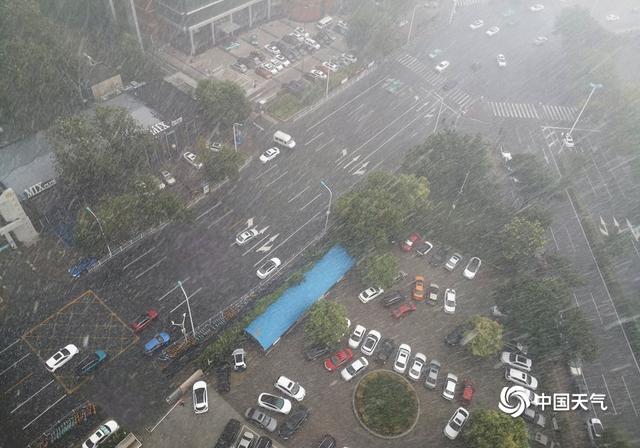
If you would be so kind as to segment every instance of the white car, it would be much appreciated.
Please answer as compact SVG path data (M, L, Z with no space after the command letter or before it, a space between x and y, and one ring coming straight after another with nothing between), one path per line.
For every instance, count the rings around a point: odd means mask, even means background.
M192 392L193 394L193 403L194 413L199 414L204 413L208 411L208 400L207 385L205 381L198 381L193 384Z
M567 134L564 135L563 140L563 145L568 148L573 148L574 146L574 141L571 135L567 133Z
M160 172L166 184L170 186L175 184L176 180L175 179L169 171L164 170Z
M618 15L614 14L610 14L606 16L606 20L611 22L613 21L617 21L621 18Z
M602 423L599 418L590 418L587 422L587 429L589 437L594 444L599 441L602 437L604 430Z
M73 344L70 344L61 349L46 361L45 364L48 371L54 372L65 364L73 358L79 351L77 347Z
M361 325L357 325L354 329L349 339L348 343L349 347L353 349L357 349L362 341L366 331L365 327Z
M456 294L455 289L447 288L444 295L444 312L448 314L454 314L456 309Z
M341 376L345 381L349 381L368 366L368 361L365 357L361 357L353 362L348 366L341 371Z
M304 37L309 37L310 34L308 32L307 33L303 27L296 27L294 31L296 33Z
M280 150L276 147L268 148L265 152L260 155L259 159L262 163L266 163L274 159L280 154Z
M539 36L534 39L533 44L537 46L541 46L542 45L548 41L548 38L545 36Z
M307 37L306 39L305 37L304 43L308 46L316 50L318 50L322 47L321 46L319 43L312 39Z
M502 54L498 54L497 57L497 63L499 67L506 67L507 63L506 61L506 57Z
M316 69L312 69L310 72L312 76L316 78L317 79L326 79L327 77L327 75L321 71Z
M197 157L194 153L190 152L186 152L183 154L183 158L189 163L197 169L198 169L202 168L203 164L201 162L197 161Z
M280 54L280 50L275 46L267 44L267 45L264 46L264 49L269 53L275 55Z
M256 275L261 279L265 279L275 271L281 265L281 261L278 257L273 257L262 265L256 272Z
M274 75L278 74L278 70L273 64L266 62L268 63L263 63L261 66L268 71L273 75Z
M467 264L463 272L463 276L468 279L474 279L481 265L481 260L477 257L472 257Z
M523 386L535 391L537 389L538 383L537 379L529 374L514 368L508 368L505 372L505 377L507 380L519 385Z
M470 29L475 30L480 28L483 27L484 23L483 20L479 19L478 19L471 23L470 25Z
M240 246L241 246L245 244L260 234L256 228L252 228L242 232L236 237L235 242Z
M261 393L258 398L258 402L259 406L272 411L283 414L287 414L291 411L292 407L291 401L282 397L281 397L267 393Z
M234 362L233 369L236 371L243 371L247 368L245 356L246 352L241 348L238 349L236 349L232 352L233 362Z
M500 28L496 26L492 26L485 32L487 36L491 37L498 33L500 30Z
M236 446L236 448L250 448L253 446L254 442L256 436L251 432L249 431L245 431L242 435Z
M456 268L460 261L462 257L459 253L454 253L445 264L445 269L449 270L447 271L452 271Z
M452 440L456 439L460 432L462 428L468 419L470 414L464 407L459 407L453 415L449 420L444 430L444 433L446 437Z
M346 53L343 53L340 58L343 62L348 62L346 63L352 64L357 62L357 58L355 55Z
M514 353L506 351L502 353L500 358L502 363L516 368L525 372L530 372L532 365L532 360L524 356Z
M108 438L115 432L119 429L119 426L115 420L109 420L100 425L96 431L83 443L82 448L93 448L104 442Z
M284 56L281 54L279 54L275 56L275 59L281 63L285 68L290 66L290 61Z
M381 295L384 291L382 288L374 287L370 287L360 293L358 297L361 302L365 304Z
M445 69L449 67L450 63L449 61L443 60L445 61L441 61L435 68L436 71L440 73L442 73Z
M298 401L302 401L305 397L306 393L305 389L298 383L292 380L285 376L280 376L274 385L274 387L282 392Z
M449 400L453 400L454 398L458 379L456 375L449 373L446 378L445 385L444 385L442 394L445 399Z
M430 59L434 59L438 57L442 52L442 50L438 48L436 48L429 53L428 56Z
M530 11L535 12L539 12L544 10L544 5L540 4L536 4L529 7Z
M416 381L420 379L423 370L425 366L427 361L426 356L422 353L419 352L415 354L413 362L408 372L408 377Z
M394 363L393 370L398 373L403 374L406 370L408 362L410 357L411 351L411 347L407 344L401 344L398 349Z
M367 335L361 347L361 352L366 355L371 356L374 352L381 338L381 333L375 330L370 330Z
M277 72L284 70L284 66L278 59L274 58L273 58L271 59L270 59L269 63L276 68Z
M326 68L330 71L333 72L337 72L338 70L338 65L330 61L326 61L322 63L322 66Z

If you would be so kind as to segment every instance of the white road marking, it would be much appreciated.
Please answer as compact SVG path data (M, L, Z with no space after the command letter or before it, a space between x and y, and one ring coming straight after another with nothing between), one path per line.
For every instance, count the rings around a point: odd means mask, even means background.
M235 210L231 209L226 213L221 216L206 227L209 229L216 224L224 218L230 214Z
M557 250L559 251L559 246L557 240L556 240L554 232L553 233L552 227L549 227L550 232L553 240L555 244Z
M316 200L317 198L321 196L321 195L319 192L317 195L302 207L298 210L301 211L303 211L306 207Z
M288 200L288 203L290 203L292 202L305 192L306 190L310 188L310 186L308 186L303 189L303 190L298 193L293 197Z
M180 287L176 284L176 286L175 286L168 291L162 296L159 298L155 300L157 301L161 301L178 288ZM190 278L191 277L186 277L185 279L180 282L184 285Z
M325 148L325 147L331 143L336 139L334 138L332 138L332 139L324 143L314 150L314 152L318 152Z
M273 184L279 180L283 177L288 173L288 170L284 172L279 176L264 186L267 187Z
M604 374L601 374L605 387L607 391L607 396L611 404L615 415L617 415L617 411L615 407L615 405L613 401L612 395L609 390L608 385L604 376Z
M633 400L630 393L625 380L623 376L621 376L624 386L629 397L630 402L634 411L635 415L638 416L638 412L636 408Z
M17 343L20 342L20 339L16 339L15 341L6 347L1 351L0 352L1 355L3 353Z
M573 291L572 289L572 294L577 307L578 307L579 309L580 305L578 301L577 296L574 289Z
M365 156L363 160L366 160L374 154L383 147L383 146L394 138L408 127L410 126L418 120L423 118L422 117L418 117L412 120L399 130L386 140L377 148L373 151L367 155Z
M45 413L56 405L63 399L68 396L66 394L61 397L55 402L51 405L49 406L41 413L26 425L21 429L24 430L27 428L38 419Z
M139 256L129 263L122 268L123 271L127 269L130 266L141 259L143 257L151 252L157 248L155 246L153 247Z
M575 253L576 251L575 245L574 245L569 231L568 226L564 225L569 241L572 248L572 252Z
M255 177L254 176L254 180L256 180L262 177L278 166L277 162L274 164L269 168L263 172L259 175Z
M202 290L202 287L201 287L187 297L189 298L187 299L192 300L193 297ZM186 299L181 302L168 313L171 313L178 309L182 304L186 303Z
M411 107L406 111L393 120L387 125L381 129L375 134L370 138L354 150L352 153L353 154L357 152L365 146L397 121L401 119L405 115L415 109L415 105Z
M592 301L594 305L600 321L602 326L604 323L602 317L599 311L598 306L593 295L594 294L590 292L590 295L592 299Z
M311 142L312 142L323 135L324 133L324 131L321 132L306 142L307 147Z
M43 390L54 382L56 380L51 380L51 381L41 388L36 392L13 409L10 413L13 414L25 404L27 403L33 398L37 395Z
M14 367L23 360L31 354L29 353L27 353L18 360L8 367L1 372L0 371L0 376L7 372L9 370Z
M151 270L156 267L164 261L164 260L168 257L164 256L159 261L152 265L148 268L136 276L135 279L137 279L139 278Z
M220 205L221 205L221 201L220 201L205 211L195 218L195 220L199 220L200 219L209 213Z
M266 235L252 246L245 251L242 255L243 256L247 255L250 252L257 246L269 237L269 235Z

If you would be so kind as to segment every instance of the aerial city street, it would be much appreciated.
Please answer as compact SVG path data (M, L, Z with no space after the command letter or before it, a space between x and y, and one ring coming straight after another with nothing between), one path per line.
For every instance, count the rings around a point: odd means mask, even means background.
M633 0L552 0L543 4L516 0L239 0L27 1L0 5L0 324L0 447L384 448L389 447L640 447L640 176L639 130L640 4Z

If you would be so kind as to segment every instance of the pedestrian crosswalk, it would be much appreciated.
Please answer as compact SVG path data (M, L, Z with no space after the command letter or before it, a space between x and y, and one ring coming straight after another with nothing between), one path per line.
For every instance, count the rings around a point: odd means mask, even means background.
M467 6L481 4L488 3L488 0L454 0L455 2L455 6L458 7L463 6Z
M446 100L451 100L459 106L462 113L464 114L469 107L473 104L474 100L470 95L458 88L452 88L444 97Z
M487 102L494 116L506 118L538 119L548 121L569 121L574 120L577 113L577 107L547 105L524 103L494 102Z

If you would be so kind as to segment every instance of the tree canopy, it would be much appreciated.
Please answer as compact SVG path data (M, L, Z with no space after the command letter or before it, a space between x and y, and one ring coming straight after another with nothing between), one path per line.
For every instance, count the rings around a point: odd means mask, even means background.
M504 226L501 237L502 245L502 254L507 261L512 264L529 264L532 258L544 248L545 242L545 232L543 227L536 221L530 221L522 217L516 216L509 223Z
M365 259L365 260L360 267L360 272L363 284L364 284L368 287L373 286L381 287L385 289L391 287L398 272L398 259L389 253L383 253L381 254L375 254Z
M206 149L202 150L204 168L210 179L214 182L220 182L227 178L234 179L238 177L240 168L245 160L244 154L224 145L217 153Z
M472 413L470 424L463 433L464 438L469 448L529 448L529 443L527 429L524 420L520 418L514 418L504 413L494 410L479 410Z
M316 302L310 310L307 322L305 328L305 332L310 341L314 344L332 346L336 344L347 331L347 313L345 307L341 304L324 299Z
M228 129L232 127L233 123L242 122L247 119L251 111L251 107L243 89L239 85L234 82L225 80L203 80L198 83L195 94L197 100L202 107L209 120L220 125L223 129Z
M470 331L474 332L474 336L466 346L472 354L479 357L486 358L495 354L503 347L502 334L503 336L503 329L501 324L484 316L474 316L471 321L473 327Z

